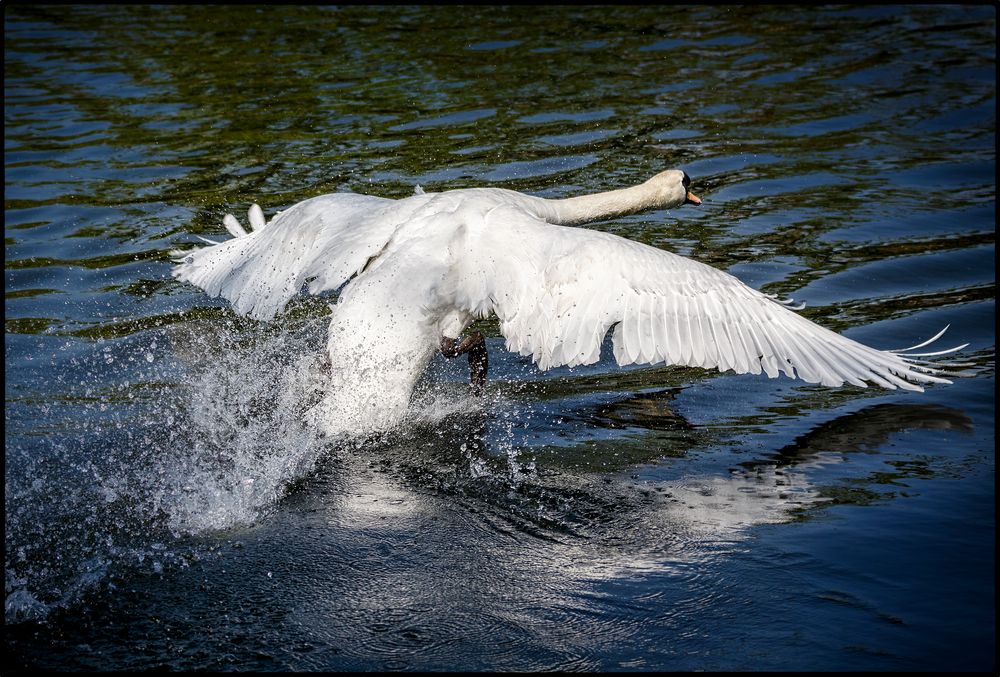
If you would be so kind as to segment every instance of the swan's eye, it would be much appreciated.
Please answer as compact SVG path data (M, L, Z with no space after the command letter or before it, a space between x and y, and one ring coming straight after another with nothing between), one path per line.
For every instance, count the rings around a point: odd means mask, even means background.
M689 176L688 176L685 171L683 174L682 183L682 184L686 190L690 185L691 181L691 180Z

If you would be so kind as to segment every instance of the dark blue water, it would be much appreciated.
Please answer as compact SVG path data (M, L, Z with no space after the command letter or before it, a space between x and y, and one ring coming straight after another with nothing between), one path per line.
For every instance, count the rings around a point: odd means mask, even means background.
M995 9L991 7L734 8L92 7L5 6L5 652L9 666L63 669L898 670L995 670ZM480 322L491 352L491 385L483 402L467 396L467 365L436 360L423 380L406 425L378 439L330 443L295 416L323 351L327 302L298 298L280 323L260 326L170 276L170 250L223 234L222 216L259 202L269 214L313 195L342 190L399 198L414 191L493 185L556 198L632 185L672 166L688 171L703 207L646 213L594 226L724 268L756 288L808 302L807 317L880 349L913 346L950 324L941 347L963 343L964 377L921 393L839 388L671 367L618 368L609 353L595 366L539 372L524 358L506 353L495 322Z

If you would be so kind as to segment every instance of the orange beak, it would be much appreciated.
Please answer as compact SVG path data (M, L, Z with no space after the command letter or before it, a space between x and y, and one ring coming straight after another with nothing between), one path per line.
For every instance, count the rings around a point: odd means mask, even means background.
M702 200L691 192L689 191L685 200L685 204L691 204L698 205L702 204Z

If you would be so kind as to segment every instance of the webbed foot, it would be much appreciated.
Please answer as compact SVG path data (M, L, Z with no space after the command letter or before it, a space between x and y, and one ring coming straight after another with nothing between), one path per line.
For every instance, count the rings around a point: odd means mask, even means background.
M462 340L442 337L440 343L440 349L445 358L454 358L468 352L470 369L470 377L472 393L477 396L482 396L485 391L485 386L488 369L488 356L485 339L480 332L474 332Z

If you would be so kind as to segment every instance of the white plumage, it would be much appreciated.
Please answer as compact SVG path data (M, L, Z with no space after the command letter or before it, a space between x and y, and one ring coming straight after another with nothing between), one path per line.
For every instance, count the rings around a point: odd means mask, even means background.
M402 419L415 383L445 336L455 338L476 318L496 314L508 349L532 358L540 369L598 362L605 333L613 327L613 353L619 365L661 362L776 377L779 373L828 386L873 384L922 391L920 384L949 382L918 358L952 351L916 355L873 349L834 333L797 314L784 303L747 286L729 274L693 260L606 233L571 226L656 208L668 208L699 200L687 190L689 180L683 172L670 169L633 188L553 201L502 189L469 189L416 194L401 201L353 194L324 195L297 203L267 223L257 204L250 209L250 233L228 214L223 223L234 239L183 254L172 274L232 303L238 313L270 321L305 284L313 295L344 287L332 313L328 342L333 382L315 418L330 432L365 432L387 428Z

